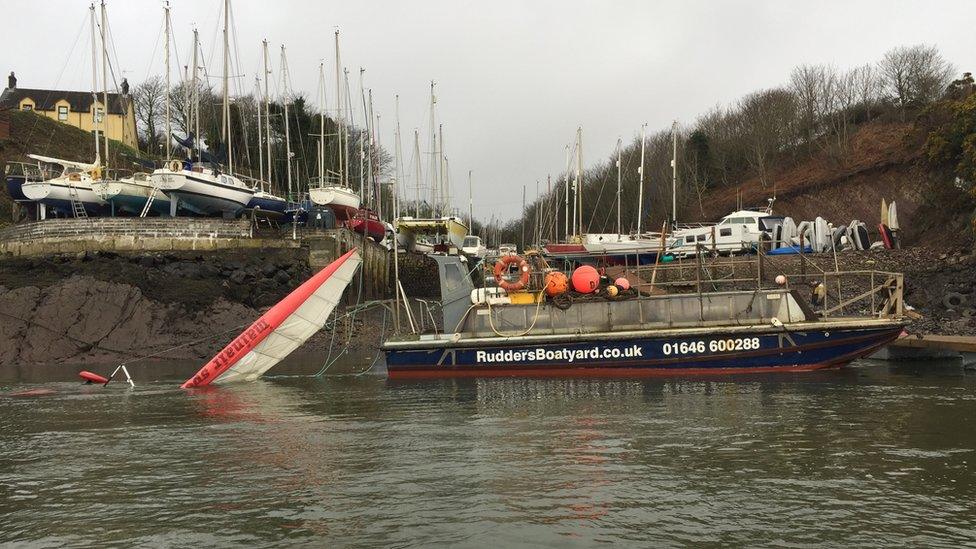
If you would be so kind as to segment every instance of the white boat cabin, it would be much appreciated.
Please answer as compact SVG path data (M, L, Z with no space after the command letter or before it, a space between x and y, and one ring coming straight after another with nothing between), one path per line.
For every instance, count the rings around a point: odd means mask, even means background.
M752 210L738 210L724 217L717 223L678 228L668 238L667 253L679 257L693 256L700 246L710 251L729 254L750 250L759 243L761 235L769 229L761 220L773 217L771 213Z

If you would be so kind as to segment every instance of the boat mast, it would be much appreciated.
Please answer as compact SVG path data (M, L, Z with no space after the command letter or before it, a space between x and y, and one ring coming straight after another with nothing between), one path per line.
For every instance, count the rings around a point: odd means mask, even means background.
M437 156L435 126L435 108L436 100L434 88L435 88L435 83L432 79L430 87L431 90L430 95L431 100L430 111L430 133L431 151L430 178L431 182L430 186L431 190L432 216L439 217L439 192L437 188L437 169L438 161Z
M363 84L365 68L360 67L359 78L359 89L363 111L364 127L360 130L358 142L359 146L359 167L360 189L360 198L363 206L368 205L368 195L366 187L367 180L365 175L366 151L365 153L364 134L368 136L369 128L369 116L367 110L364 88Z
M289 114L288 103L290 99L290 91L288 87L288 69L286 57L285 46L281 45L281 69L284 94L283 100L284 112L283 110L284 118L285 139L286 147L286 177L288 194L287 195L287 200L291 200L292 196L292 175L290 139L289 122L288 118Z
M617 162L616 160L617 167L617 229L618 241L621 234L621 187L622 179L621 175L622 163L622 139L618 137L617 146Z
M101 1L101 34L102 56L102 75L103 97L103 113L101 122L102 134L104 141L104 148L106 152L105 167L108 168L109 156L109 145L106 128L109 106L108 102L107 67L108 58L107 53L107 35L106 28L107 21L105 0Z
M200 132L199 88L197 80L198 76L198 30L194 27L193 34L194 38L193 55L193 75L192 80L193 92L193 111L194 115L193 120L195 127L193 146L197 151L196 157L199 161L201 147L199 144L201 139ZM191 159L193 156L193 151L191 148Z
M165 56L166 78L166 93L165 98L166 118L165 122L166 132L166 159L169 160L171 156L171 103L170 92L171 88L170 75L170 8L168 0L164 8L165 16Z
M95 6L93 2L90 7L91 42L92 72L93 118L93 127L97 119L97 89L98 85L97 76L97 52L95 12ZM96 161L100 163L100 141L97 130L95 133L95 143Z
M566 145L566 161L565 184L564 205L565 209L564 222L564 239L568 239L569 233L569 221L570 223L569 210L570 182L571 158L571 154L569 145Z
M375 176L374 169L373 157L376 135L376 122L374 117L374 113L372 97L372 90L368 89L367 143L367 166L369 189L372 196L372 207L376 209L378 215L382 220L382 198L379 189L378 181Z
M264 134L262 120L261 105L258 103L257 122L257 146L259 157L259 172L258 179L260 180L264 178L264 163L263 159L264 155L263 151L264 147L262 142ZM260 96L261 90L261 85L260 78L256 76L255 79L255 94ZM260 181L261 190L265 192L265 181Z
M230 136L230 117L229 94L229 36L228 32L229 20L229 0L224 0L224 16L223 38L224 42L223 59L223 93L222 136L227 149L227 170L228 174L233 174L233 154Z
M677 150L677 121L675 120L672 125L672 135L673 155L671 163L672 167L672 222L676 224L677 223L676 214L676 192L677 170L676 152Z
M440 208L440 215L444 215L449 206L447 199L448 192L446 188L445 174L446 170L446 158L444 155L443 128L441 123L438 127L438 134L439 150L438 154L439 166L438 188L440 192L439 200Z
M337 142L337 156L340 184L349 187L343 176L344 172L343 168L344 148L342 140L343 132L342 133L343 123L341 85L341 69L339 43L339 32L337 29L334 34L335 47L336 73L336 114Z
M577 135L577 172L578 176L577 193L577 197L579 204L578 212L579 218L579 230L581 236L584 231L583 220L583 210L582 193L583 179L582 156L582 128L578 126Z
M641 160L639 170L639 194L638 201L637 224L637 234L641 235L641 225L643 209L644 174L646 139L645 140L647 123L644 123L641 127Z
M472 170L469 170L468 174L469 190L469 218L468 220L469 234L474 234L470 232L473 228L473 195L472 174Z
M323 187L325 179L325 145L324 141L325 131L326 101L326 89L325 91L326 82L324 74L324 62L320 63L319 85L321 92L319 104L320 109L319 140L319 176L320 180L319 185Z
M352 103L349 99L351 96L349 84L349 72L347 68L343 69L344 78L345 96L346 100L343 106L347 111L344 115L350 124L354 120ZM344 155L345 159L343 176L347 186L349 179L349 163L348 152L349 130L349 124L344 123L342 126L342 140L345 145Z
M402 149L401 134L399 112L399 97L397 93L395 96L395 168L394 191L394 206L393 221L397 220L400 216L399 203L399 186L402 181L403 174L402 171Z
M419 130L415 128L415 147L416 169L416 192L415 215L416 219L420 217L421 189L421 161L419 141Z
M270 192L272 177L272 159L271 136L270 101L268 80L270 74L269 67L268 42L265 38L263 42L264 100L266 127L266 142L268 163L267 164L267 180Z

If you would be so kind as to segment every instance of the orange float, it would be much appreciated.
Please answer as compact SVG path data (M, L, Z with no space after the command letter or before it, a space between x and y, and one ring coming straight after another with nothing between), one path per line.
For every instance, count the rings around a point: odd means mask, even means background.
M599 287L600 276L597 270L593 266L585 265L576 269L572 275L572 284L575 291L585 294L591 293Z
M569 278L563 273L558 271L554 271L546 274L544 288L547 296L552 297L565 293L569 288Z
M529 281L529 274L530 269L528 264L522 257L515 255L510 255L504 257L497 261L494 267L493 273L498 286L507 291L518 291L524 289L527 285ZM518 279L513 281L508 279L507 274L511 264L518 264L519 275Z

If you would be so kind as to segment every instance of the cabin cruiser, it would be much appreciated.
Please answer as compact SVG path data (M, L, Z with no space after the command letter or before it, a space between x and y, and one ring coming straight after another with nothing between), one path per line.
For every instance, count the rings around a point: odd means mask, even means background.
M676 229L669 235L666 252L676 257L687 257L695 255L702 249L718 253L729 254L752 251L758 246L764 234L769 235L774 224L782 221L782 217L774 216L767 210L738 210L722 218L719 222L712 224L685 225Z
M470 257L480 258L484 258L487 253L486 247L484 246L480 237L476 235L467 235L462 243L461 252Z

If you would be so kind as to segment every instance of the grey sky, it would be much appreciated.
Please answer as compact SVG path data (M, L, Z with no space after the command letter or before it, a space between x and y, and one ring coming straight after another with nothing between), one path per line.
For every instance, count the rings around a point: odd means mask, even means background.
M565 145L573 140L576 126L584 128L584 163L608 157L618 137L630 139L646 121L650 132L668 126L674 117L685 124L714 105L730 103L750 91L783 83L794 65L805 63L832 63L842 68L876 61L892 46L933 43L961 70L974 69L976 2L968 1L616 1L612 2L554 1L408 1L350 2L233 0L238 47L247 93L259 68L261 39L271 41L273 65L277 72L279 45L286 44L293 87L315 100L319 59L325 59L327 75L334 74L332 31L340 27L343 61L355 79L359 66L366 67L366 86L372 88L384 147L393 150L393 94L399 94L406 163L412 162L412 129L427 130L429 80L438 81L438 114L444 126L456 205L467 210L466 170L474 170L476 217L519 215L522 184L528 185L531 199L536 181L558 173L565 164ZM87 2L5 0L3 66L17 72L21 87L90 89ZM154 46L162 26L162 2L114 0L107 5L120 63L131 84L162 71L162 43ZM213 75L220 74L218 0L172 0L172 13L181 61L188 60L192 23L198 26ZM329 102L334 94L330 78Z

